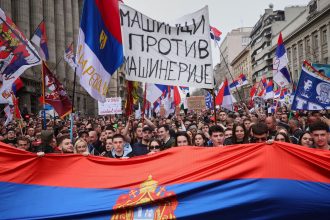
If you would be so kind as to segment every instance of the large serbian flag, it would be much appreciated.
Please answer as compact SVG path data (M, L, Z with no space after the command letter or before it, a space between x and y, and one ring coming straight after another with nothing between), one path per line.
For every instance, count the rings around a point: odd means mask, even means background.
M79 34L76 59L77 63L77 74L80 78L80 83L91 96L99 101L104 102L112 74L118 69L123 62L123 51L120 27L120 22L118 0L85 0L84 4Z
M329 219L330 201L330 151L312 149L290 144L277 142L271 145L257 144L213 148L193 147L178 147L151 155L127 159L114 159L92 156L49 154L41 158L32 153L28 153L1 143L0 150L0 211L2 219L38 219L45 218L80 219L187 219L191 220L198 219Z

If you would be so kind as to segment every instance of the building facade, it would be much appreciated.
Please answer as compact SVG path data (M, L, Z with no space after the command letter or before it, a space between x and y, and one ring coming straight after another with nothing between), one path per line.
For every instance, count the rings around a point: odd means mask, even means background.
M251 33L251 53L252 75L252 82L254 83L260 80L263 75L267 78L271 78L272 76L273 55L272 50L272 39L277 37L277 33L290 22L295 20L304 11L306 7L302 6L297 6L287 7L283 10L274 11L271 4L270 7L266 9L264 13L259 20L255 25Z
M74 71L66 63L63 59L65 49L73 42L75 48L78 36L80 20L83 4L83 0L0 0L0 6L24 34L27 38L31 38L40 22L44 19L46 26L46 32L48 40L49 60L46 62L49 67L66 88L68 94L72 97L74 76ZM41 65L33 68L28 69L21 77L24 83L24 88L19 91L18 95L20 102L20 107L26 104L30 113L37 113L41 108L38 99L41 95ZM78 78L76 83L75 106L76 111L83 115L97 115L97 103L80 85ZM125 78L123 73L120 72L113 75L108 96L108 97L121 96L124 100L125 94Z
M233 30L229 33L226 36L222 42L219 49L220 49L220 63L215 66L214 75L217 85L224 81L225 77L226 78L231 82L231 78L230 73L233 73L233 69L230 65L230 64L239 53L249 44L250 40L250 35L252 28L248 27L241 27L243 28L238 28Z
M248 82L252 82L252 72L251 57L251 53L250 55L251 50L250 45L248 45L236 56L230 64L231 67L233 71L234 78L237 78L240 74L244 74L247 78ZM241 95L235 95L236 100L239 100L240 96L243 99L247 99L249 96L249 89L251 88L251 84L249 83L249 84L242 87L238 89L240 94ZM233 91L234 95L237 91Z
M282 32L284 44L286 48L289 62L289 68L294 82L298 82L303 61L306 60L312 63L316 63L329 64L330 50L330 2L327 0L311 0L305 9L296 20L288 24L287 26L280 30ZM272 44L272 52L275 54L277 39L274 38Z

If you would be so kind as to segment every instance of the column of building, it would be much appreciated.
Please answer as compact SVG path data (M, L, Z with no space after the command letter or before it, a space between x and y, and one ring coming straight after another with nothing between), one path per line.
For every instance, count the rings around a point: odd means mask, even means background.
M72 7L73 31L72 29L73 35L73 43L74 51L76 51L76 48L79 30L79 4L78 0L72 0ZM79 77L76 77L76 82L75 87L76 85L75 91L76 91L75 95L76 97L75 104L76 110L82 113L84 113L83 106L83 98L82 89L80 86Z
M29 82L40 82L37 86L33 86L25 87L26 92L22 94L21 93L21 98L25 100L24 96L29 94L31 102L29 106L29 104L26 105L31 107L31 112L35 112L36 110L41 108L41 107L40 103L36 100L42 95L41 90L42 87L41 82L41 66L35 66L33 67L27 71L31 70L31 73L28 73L23 76L29 75L27 76L31 76L30 80L32 80ZM42 0L31 0L30 3L30 24L31 36L32 38L34 34L36 29L43 19L43 5Z
M328 57L327 63L330 63L330 19L326 25L327 27L326 26L327 30L327 50L328 54L327 59Z
M56 57L55 37L55 33L54 14L54 2L58 2L57 1L51 0L43 0L43 12L46 28L46 32L48 40L47 45L48 45L49 57L49 61L48 63L50 68L54 68L57 60Z
M0 0L0 5L1 9L5 12L5 14L11 18L12 18L12 5L11 0Z
M56 49L57 65L56 70L56 74L58 78L63 84L65 87L65 66L63 58L65 47L65 36L64 25L65 27L64 18L64 7L63 0L56 0L55 3L55 11L54 9L55 17L55 23Z

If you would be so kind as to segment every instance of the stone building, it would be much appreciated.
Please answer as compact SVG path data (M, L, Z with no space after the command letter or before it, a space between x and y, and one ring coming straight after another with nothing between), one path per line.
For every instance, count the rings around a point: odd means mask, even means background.
M329 64L330 50L330 2L327 0L311 0L303 12L293 21L278 31L277 35L282 32L284 44L286 48L289 62L289 68L294 82L298 82L302 64L304 60L315 63ZM272 53L275 54L277 43L277 38L274 38L272 42Z
M232 30L230 33L228 33L222 42L220 46L220 50L222 54L222 56L220 53L220 62L215 67L214 75L217 85L219 85L226 78L230 81L231 81L231 77L229 73L233 73L233 70L230 64L237 55L249 44L250 40L250 35L252 28L248 27L243 27ZM226 65L228 65L228 69L227 67Z
M231 67L233 71L232 73L236 79L240 74L244 74L249 82L252 82L252 72L251 57L251 53L250 55L251 50L250 45L248 45L236 56L230 64ZM235 95L235 97L238 101L240 96L243 99L248 99L249 95L249 90L251 87L251 83L247 84L249 85L244 85L244 86L238 89L240 94L241 95ZM236 90L233 91L234 95L236 91Z
M272 76L273 54L271 49L272 47L272 39L277 37L277 33L284 27L289 23L293 21L299 17L306 7L302 6L297 6L287 7L283 10L273 11L273 5L270 5L270 7L266 9L264 13L255 25L251 33L251 52L252 74L252 83L256 82L260 80L262 76L266 76L266 78L271 78Z
M51 70L55 73L57 77L65 86L68 94L72 97L74 73L70 67L63 59L65 48L73 42L75 47L77 40L81 14L84 0L0 0L0 6L24 34L27 38L31 38L40 22L44 19L46 26L46 32L48 40L49 60L47 64ZM29 112L36 113L41 109L38 99L41 95L41 65L27 70L22 76L25 87L17 93L20 100L20 106L27 105ZM87 92L80 86L79 79L76 83L75 106L76 111L82 114L94 115L97 114L97 102L89 96ZM124 88L125 82L123 73L117 73L113 75L108 97L119 96L124 97L126 93Z

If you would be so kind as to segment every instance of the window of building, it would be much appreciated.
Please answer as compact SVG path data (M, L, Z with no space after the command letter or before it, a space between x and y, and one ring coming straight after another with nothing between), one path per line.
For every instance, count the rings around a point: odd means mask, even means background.
M324 29L323 27L322 34L321 43L324 44L328 43L327 42L327 31L326 26Z
M317 33L313 35L313 50L317 50L318 48L318 34Z
M301 40L299 43L298 41L298 54L300 59L300 61L303 56L303 44Z
M250 42L251 39L249 38L251 37L245 36L243 37L242 38L242 46L247 46Z

